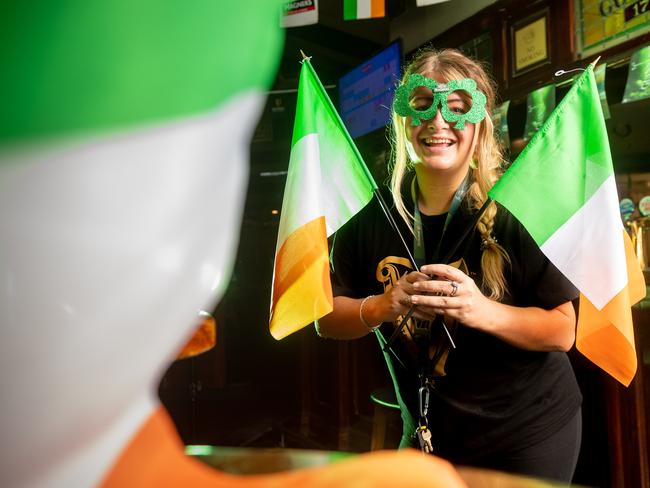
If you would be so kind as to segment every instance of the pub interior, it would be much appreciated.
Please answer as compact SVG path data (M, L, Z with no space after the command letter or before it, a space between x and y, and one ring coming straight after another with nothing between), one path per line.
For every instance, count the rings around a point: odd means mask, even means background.
M586 25L594 8L610 15L625 2L586 2L566 0L446 2L419 9L413 1L386 1L386 17L344 22L341 2L319 2L319 23L287 29L282 62L251 144L251 173L235 268L225 296L214 311L218 331L215 349L198 356L173 363L161 383L160 394L186 444L251 448L311 449L360 453L379 448L396 449L401 431L400 412L380 401L391 382L375 338L369 336L352 342L320 339L311 325L278 342L268 333L268 312L275 249L293 126L301 49L307 54L338 109L344 77L395 42L405 60L424 44L457 48L487 63L498 85L500 103L508 101L506 154L512 162L525 145L528 93L553 83L556 104L568 90L570 77L555 76L556 71L584 67L598 56L606 64L605 89L610 116L606 121L619 195L634 202L633 212L623 216L629 234L636 233L641 244L637 247L646 282L650 284L648 217L636 208L643 197L650 194L650 144L644 128L650 109L650 98L622 103L633 53L650 43L650 20L645 19L644 33L616 41L588 47L575 27ZM650 406L650 303L647 299L633 307L638 368L633 384L626 388L585 359L574 347L569 353L584 398L582 448L573 483L599 487L650 486L649 418ZM352 136L377 182L384 181L390 149L384 125ZM544 60L516 70L515 33L541 18L545 25Z
M297 188L294 168L298 113L335 122L337 147L352 154L346 164L386 189L393 155L389 133L391 115L404 126L403 146L413 170L413 202L419 224L418 178L449 182L463 170L447 201L488 180L479 172L495 170L485 147L500 145L504 173L542 145L551 119L607 131L607 142L586 130L567 151L596 148L596 156L578 158L581 205L588 208L587 190L607 188L608 208L585 225L617 248L585 244L574 257L579 271L583 256L604 256L608 280L589 282L589 290L612 292L599 306L545 257L508 208L491 221L518 226L517 265L544 275L515 297L547 291L551 278L559 289L545 310L535 302L511 307L568 327L580 290L583 315L607 324L585 339L579 324L575 341L600 347L597 366L592 350L516 342L481 327L488 319L451 323L452 333L471 334L462 356L481 374L488 341L507 354L493 362L517 379L520 364L544 364L543 389L527 375L524 388L484 373L491 386L463 375L466 388L506 399L514 389L563 403L561 391L572 390L571 433L575 465L571 482L579 487L650 487L650 155L650 1L638 0L278 0L197 3L168 0L93 2L69 0L36 7L18 2L4 10L0 61L0 352L2 383L0 485L13 487L238 486L390 486L421 483L449 487L516 487L567 486L525 471L459 463L438 455L433 417L445 393L428 395L447 380L421 376L408 401L421 403L418 427L410 431L422 449L398 449L410 414L381 348L381 330L394 329L397 313L368 324L367 313L399 287L385 286L386 294L328 298L356 300L352 316L365 335L356 340L325 339L323 314L279 332L270 322L277 317L277 251L309 198L289 206L288 195ZM415 285L402 276L403 290L444 285L444 290L407 294L406 302L421 320L419 300L439 301L446 317L456 312L445 307L470 291L484 309L503 312L510 306L484 297L459 258L457 269L428 273ZM427 46L456 49L465 66L479 66L473 76L410 74L400 103L392 104L405 68ZM322 227L323 239L309 242L320 250L318 293L328 295L328 271L339 258ZM500 246L491 234L472 233L472 264L484 272L482 257ZM482 108L489 86L475 88L483 70L493 79L498 94L489 119ZM549 176L548 210L568 193L559 178ZM307 285L289 312L322 306ZM413 137L413 133L458 121L447 138ZM433 354L432 330L443 314L438 308L428 319L429 355L446 362L442 347ZM548 426L546 413L507 431L513 439L530 426ZM313 111L298 101L304 79L312 80ZM418 91L428 87L433 110L415 108ZM458 207L448 205L435 256ZM574 383L562 390L572 368L582 397L581 417ZM482 421L496 425L488 407L472 405ZM440 170L441 153L453 154L452 171ZM566 104L587 79L589 95ZM533 180L518 185L521 195L543 184ZM429 113L426 129L416 127L417 114ZM519 255L528 251L537 256L530 264ZM331 269L339 288L346 278ZM377 193L367 208L379 210ZM600 230L622 227L615 237ZM466 206L459 217L471 220Z

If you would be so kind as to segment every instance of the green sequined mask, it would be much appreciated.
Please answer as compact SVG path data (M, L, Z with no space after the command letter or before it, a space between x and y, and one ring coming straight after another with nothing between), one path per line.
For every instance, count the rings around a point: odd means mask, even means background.
M485 105L486 97L481 91L476 88L476 82L468 77L461 80L452 80L446 83L441 83L420 74L412 74L407 78L406 82L397 88L393 105L394 112L403 117L411 116L412 120L412 126L418 126L424 120L433 119L439 107L444 120L450 123L455 123L454 129L465 129L465 122L477 123L483 120L486 115ZM450 93L463 90L471 97L471 106L468 110L450 108L447 99ZM411 96L414 90L421 87L429 89L433 96L432 104L420 109L411 105Z

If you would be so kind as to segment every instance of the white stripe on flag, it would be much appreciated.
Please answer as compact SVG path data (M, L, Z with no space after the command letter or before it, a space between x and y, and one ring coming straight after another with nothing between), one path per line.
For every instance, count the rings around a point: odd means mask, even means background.
M101 136L57 140L34 151L0 152L0 229L10 229L3 237L0 276L9 277L18 297L0 292L0 371L7 372L20 363L21 375L3 374L3 388L12 394L3 396L2 415L13 420L3 425L3 441L13 448L4 451L0 467L6 486L96 486L154 405L141 396L154 390L167 362L195 328L197 309L211 310L228 284L237 245L247 178L250 137L264 102L265 94L252 89L207 112L146 126L127 128ZM46 448L59 445L72 425L79 429L74 438L78 448L62 457ZM38 453L39 467L36 471L30 453ZM96 394L104 388L110 395ZM93 348L80 351L80 344ZM32 297L40 297L36 307ZM155 325L150 324L155 310Z
M319 141L318 134L312 133L303 137L296 142L291 150L289 168L295 170L288 173L281 213L282 218L276 248L276 253L290 234L312 220L323 215L323 209L321 195L321 174ZM286 197L291 196L300 196L300 200L296 201Z
M614 175L611 175L579 210L570 218L541 246L541 250L570 281L600 310L618 293L627 285L627 269L624 246L621 231L623 230L617 203L618 199Z
M371 17L371 0L357 0L357 19L366 19Z

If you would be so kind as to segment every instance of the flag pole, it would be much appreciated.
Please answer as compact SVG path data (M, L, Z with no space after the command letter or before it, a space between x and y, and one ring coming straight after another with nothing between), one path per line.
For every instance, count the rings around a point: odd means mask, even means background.
M353 141L338 112L334 106L319 78L310 62L311 57L306 56L302 50L301 51L303 58L300 62L304 65L306 64L317 83L317 87L324 96L323 98L327 103L333 114L335 119L339 125L341 130L357 158L363 163L361 166L373 189L376 190L377 186L372 175L368 169L356 145Z

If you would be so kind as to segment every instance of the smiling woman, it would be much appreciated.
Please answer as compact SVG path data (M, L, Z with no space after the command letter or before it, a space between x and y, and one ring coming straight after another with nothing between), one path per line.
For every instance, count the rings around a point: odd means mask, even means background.
M319 334L330 337L356 338L374 331L382 345L415 304L398 341L384 353L394 384L404 423L402 446L415 445L455 462L565 481L571 480L580 445L581 397L566 354L575 338L575 314L570 301L577 297L577 291L545 257L527 232L507 210L492 203L480 214L489 190L498 179L502 158L490 115L495 97L492 81L479 64L454 50L435 51L426 49L416 55L397 90L393 109L393 153L390 191L398 228L403 232L408 250L388 225L381 208L373 201L337 232L332 251L334 311L319 321Z

